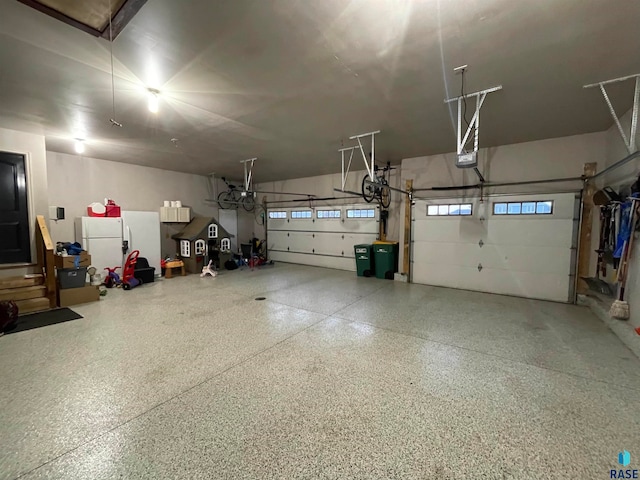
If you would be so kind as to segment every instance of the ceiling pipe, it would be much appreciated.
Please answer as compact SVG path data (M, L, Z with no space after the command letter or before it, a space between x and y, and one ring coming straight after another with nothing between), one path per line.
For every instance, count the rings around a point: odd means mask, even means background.
M481 184L476 184L474 185L466 185L454 186L438 187L418 188L414 188L412 192L433 191L439 191L460 190L479 189Z
M281 195L302 196L311 197L315 197L315 195L306 193L283 192L268 191L256 190L252 190L253 193L270 194Z
M586 180L589 181L593 180L602 176L622 166L639 157L640 157L640 151L636 151L629 155L592 176L587 178Z
M294 199L290 200L272 201L265 202L269 205L273 204L290 203L300 202L317 201L322 201L339 200L357 198L362 198L361 195L356 196L330 197L325 197L319 198L315 197L306 199Z
M496 187L517 186L542 184L549 183L560 183L576 181L583 181L585 177L579 176L581 177L573 177L557 178L538 180L512 182L488 183L469 185L422 188L417 188L413 190L414 192L427 191L437 191L460 190L465 190Z

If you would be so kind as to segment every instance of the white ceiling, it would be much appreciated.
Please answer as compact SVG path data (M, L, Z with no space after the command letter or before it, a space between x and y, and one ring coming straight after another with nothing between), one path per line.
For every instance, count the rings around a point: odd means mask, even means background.
M403 158L456 150L452 116L442 99L459 94L460 80L451 69L468 63L467 92L502 84L505 89L488 97L482 112L481 147L605 130L612 122L598 90L582 90L583 84L640 72L640 36L634 33L640 20L640 1L614 2L607 0L235 0L149 0L114 42L116 118L124 128L111 127L112 107L109 42L81 32L13 0L0 0L0 127L43 133L49 150L73 153L73 137L87 137L87 156L189 172L241 176L239 160L257 156L256 181L291 178L339 171L338 147L351 135L381 129L376 147L378 160L397 162ZM621 112L631 107L631 84L612 87L613 102ZM156 116L147 111L146 87L161 90L160 111ZM169 139L179 138L178 148Z

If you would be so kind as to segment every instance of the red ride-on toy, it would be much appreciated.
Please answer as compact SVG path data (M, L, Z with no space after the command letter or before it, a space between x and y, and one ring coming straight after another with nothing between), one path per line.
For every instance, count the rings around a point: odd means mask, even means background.
M122 285L123 289L128 290L134 288L142 283L139 279L135 278L134 274L135 272L135 267L140 252L137 250L133 250L128 256L125 263L124 268L122 280Z

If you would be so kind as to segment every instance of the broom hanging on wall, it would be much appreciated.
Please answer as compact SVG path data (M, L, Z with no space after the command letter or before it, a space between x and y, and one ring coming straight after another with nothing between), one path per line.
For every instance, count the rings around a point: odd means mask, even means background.
M633 247L636 227L638 223L638 205L639 199L635 198L631 198L631 205L629 223L630 223L629 238L625 240L622 255L618 272L618 298L613 303L610 309L610 317L622 320L628 320L630 315L628 302L624 301L625 288L628 275L629 265L629 260L631 256Z

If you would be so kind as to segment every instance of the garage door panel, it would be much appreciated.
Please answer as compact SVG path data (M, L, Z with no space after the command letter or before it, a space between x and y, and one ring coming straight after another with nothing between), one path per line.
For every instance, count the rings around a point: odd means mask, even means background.
M343 229L344 232L361 233L377 234L378 228L378 223L373 219L362 220L354 219L345 219L344 223L342 223Z
M475 268L459 266L454 265L447 268L432 265L428 268L417 270L413 276L413 282L418 283L444 287L522 297L527 298L567 302L568 296L570 277L555 275L533 274L526 272L509 272L504 270L490 269L485 268L480 272Z
M318 232L314 234L313 247L315 253L339 256L343 256L342 234Z
M270 232L268 236L268 249L271 250L275 249L278 250L286 250L288 245L288 238L286 232Z
M568 301L571 276L567 275L547 274L537 274L529 272L511 272L500 269L501 270L487 268L480 271L480 285L478 291L524 297L529 298L566 302Z
M450 265L477 267L478 263L478 254L479 246L477 245L454 243L441 243L437 244L422 242L415 242L413 250L413 259L414 263L443 267Z
M453 241L460 242L476 242L486 234L486 228L481 222L470 220L466 220L442 218L429 220L423 222L417 221L413 224L414 233L413 237L415 241L432 242L449 242Z
M313 248L312 243L313 238L311 233L303 232L295 232L291 231L293 232L289 232L289 241L288 245L290 251L296 252L311 253Z
M476 268L456 265L447 266L433 265L429 265L428 268L424 268L414 269L413 278L413 282L429 285L468 290L477 290L478 283L477 278L478 272Z
M286 225L285 229L292 231L306 231L313 230L313 219L290 219L289 223Z
M483 268L493 268L504 271L525 272L547 274L556 274L561 276L567 274L570 268L570 258L567 254L567 248L563 247L549 247L539 246L537 247L496 245L484 245L480 250L478 257L479 262Z
M270 257L273 261L307 265L351 271L355 271L356 269L354 258L345 258L331 257L318 255L302 254L286 252L274 252L270 253Z
M489 221L486 235L483 239L484 243L495 244L525 245L532 246L547 245L572 247L573 222L566 219L555 219L523 220L515 219L511 219L497 220L493 219Z

